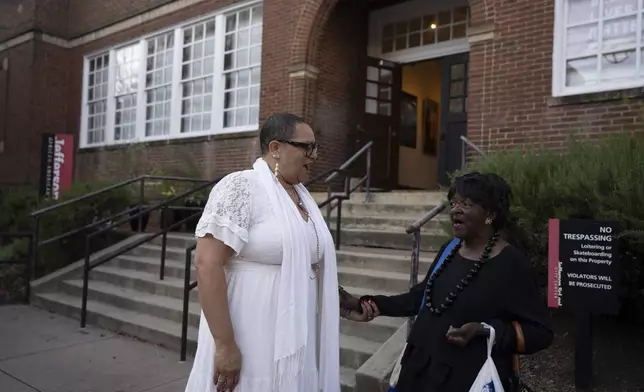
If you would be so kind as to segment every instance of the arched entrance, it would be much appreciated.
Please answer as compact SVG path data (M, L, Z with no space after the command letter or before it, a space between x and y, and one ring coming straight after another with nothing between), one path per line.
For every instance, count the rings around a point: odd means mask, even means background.
M449 110L449 98L440 103L440 131L436 158L431 158L431 147L411 158L409 147L400 147L400 109L402 93L403 65L445 56L434 56L402 59L394 56L372 56L370 37L374 30L370 15L386 2L380 1L305 0L300 3L289 60L289 105L291 110L302 115L315 125L325 149L321 166L326 169L337 166L369 139L376 143L373 176L380 178L380 185L386 188L406 187L419 188L435 187L437 183L445 179L446 173L460 167L462 163L461 135L467 132L467 110L455 116ZM494 20L494 6L492 0L470 0L469 26L486 25ZM370 88L380 91L391 90L386 96L375 97L373 104L390 108L381 113L376 105L373 113L365 105L365 91ZM444 60L440 65L444 72L456 72L460 62L469 62L468 57L461 57ZM454 90L453 85L465 84L467 77L445 76L441 87L444 92ZM436 172L430 180L418 181L400 180L423 171ZM452 97L455 101L461 98L464 107L478 98L476 91ZM368 70L383 75L390 75L391 79L369 81ZM386 1L388 6L400 4L401 8L413 6L413 1ZM417 112L425 110L425 101L418 99ZM479 48L469 47L464 54ZM424 112L417 117L424 122ZM388 57L394 61L381 61ZM420 144L425 143L418 134ZM420 171L415 165L423 166Z

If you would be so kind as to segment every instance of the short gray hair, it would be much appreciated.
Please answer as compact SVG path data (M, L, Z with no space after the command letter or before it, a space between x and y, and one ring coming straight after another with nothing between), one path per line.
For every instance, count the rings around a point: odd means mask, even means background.
M269 149L269 145L272 141L279 140L288 140L292 138L296 127L298 124L307 123L304 119L296 115L289 113L276 113L267 118L261 128L259 137L260 139L260 146L262 154L268 153Z

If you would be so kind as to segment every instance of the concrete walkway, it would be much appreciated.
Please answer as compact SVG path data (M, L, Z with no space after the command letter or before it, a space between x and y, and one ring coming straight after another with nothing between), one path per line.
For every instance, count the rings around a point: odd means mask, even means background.
M20 306L0 306L0 391L7 392L183 392L192 362L180 363L178 353L90 326L81 330L78 321L32 307Z

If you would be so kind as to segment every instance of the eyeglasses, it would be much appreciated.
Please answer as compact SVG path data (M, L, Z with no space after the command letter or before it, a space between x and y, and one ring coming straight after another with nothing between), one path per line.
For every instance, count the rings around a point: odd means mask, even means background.
M310 157L318 152L319 145L317 142L309 143L293 141L285 140L275 140L281 143L285 143L293 146L299 148L303 149L306 153L306 157Z

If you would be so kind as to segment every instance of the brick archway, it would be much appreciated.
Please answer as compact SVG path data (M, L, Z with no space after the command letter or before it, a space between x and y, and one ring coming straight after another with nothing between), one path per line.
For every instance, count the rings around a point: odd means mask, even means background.
M289 105L292 111L310 120L313 116L315 108L315 97L317 73L316 55L321 35L329 17L339 0L302 0L297 10L297 20L295 26L293 42L290 53L289 70ZM494 24L495 12L494 0L469 0L472 26L479 26Z

